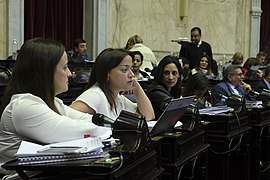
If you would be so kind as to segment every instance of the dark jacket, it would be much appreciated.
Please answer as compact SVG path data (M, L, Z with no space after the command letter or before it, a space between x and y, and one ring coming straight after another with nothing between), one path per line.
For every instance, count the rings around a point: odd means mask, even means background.
M202 43L198 48L196 44L192 43L186 43L182 45L180 50L179 57L185 57L188 61L189 62L184 62L185 65L185 63L189 64L189 69L193 69L195 67L196 63L198 60L200 56L205 54L209 56L212 62L213 58L212 51L210 44L204 41L202 41Z
M226 103L226 102L224 99L223 101L220 95L222 95L221 94L227 97L232 96L230 95L234 92L228 83L229 82L222 82L218 84L217 84L212 91L211 95L212 95L213 102L213 106L218 106L227 104ZM255 99L244 91L245 90L239 87L240 92L241 90L240 94L243 94L245 96L245 100L252 101L250 100L255 100Z
M157 120L165 109L169 102L174 98L164 86L160 85L151 85L148 89L146 93L148 97L152 104L155 114L156 120Z
M261 80L257 82L255 88L254 87L255 91L260 92L264 89L270 90L269 89L264 80Z

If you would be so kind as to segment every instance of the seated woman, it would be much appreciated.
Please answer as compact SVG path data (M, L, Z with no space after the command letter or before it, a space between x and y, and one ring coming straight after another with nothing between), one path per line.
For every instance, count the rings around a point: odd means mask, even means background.
M165 109L168 103L174 98L179 98L181 94L181 73L182 71L181 66L177 58L173 56L169 55L167 56L166 56L160 61L155 73L154 80L153 84L148 88L147 94L153 106L155 113L156 118L160 118L159 117Z
M137 80L142 80L143 78L147 78L147 79L151 77L145 72L141 70L140 69L141 65L142 67L143 61L143 56L141 52L139 51L135 51L133 52L134 56L134 57L132 61L133 65L132 66L132 70L134 74L135 78L137 78Z
M211 60L208 55L204 55L200 56L196 64L195 68L191 70L191 73L192 75L198 73L196 72L201 72L206 75L209 76L213 76L214 74L212 72L211 64Z
M71 107L77 110L91 114L101 113L115 121L120 114L122 110L125 110L134 113L140 114L144 116L146 120L150 120L154 119L154 112L151 103L139 83L137 82L131 69L132 65L133 53L129 51L122 49L117 49L109 48L102 51L98 56L92 69L88 84L86 85L87 90L80 95L70 106ZM136 103L132 102L122 94L127 91L132 91L135 97Z
M6 88L3 101L1 105L0 140L0 164L13 159L22 141L25 140L42 144L47 144L83 138L87 134L94 136L99 136L98 130L98 126L92 123L92 116L88 114L76 111L63 104L63 102L55 96L68 90L68 80L72 74L67 66L68 60L64 46L60 43L56 41L39 38L35 38L26 41L22 46L18 55L10 82ZM0 175L9 173L0 167Z
M238 65L242 66L243 64L243 58L244 60L243 55L241 52L236 52L233 56L231 60L228 62L231 62L232 65Z
M208 90L209 84L208 78L203 74L204 73L199 72L195 74L194 74L188 78L188 79L185 84L184 89L182 96L185 97L187 96L191 96L195 95L195 97L198 101L198 103L197 103L199 110L200 108L211 107L212 102L210 94Z

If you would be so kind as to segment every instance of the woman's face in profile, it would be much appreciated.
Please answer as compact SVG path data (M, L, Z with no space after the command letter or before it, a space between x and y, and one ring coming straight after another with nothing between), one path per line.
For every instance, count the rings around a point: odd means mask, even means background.
M171 64L166 65L163 70L162 79L162 83L167 89L171 89L174 85L175 86L180 76L177 66L173 63L169 63Z
M55 72L54 75L54 81L55 95L59 94L68 90L68 85L69 79L71 76L72 75L69 69L67 64L68 62L67 56L66 52L64 52L61 58L56 66Z
M206 57L202 57L204 58L201 58L200 62L199 67L203 69L207 69L208 67L208 59Z

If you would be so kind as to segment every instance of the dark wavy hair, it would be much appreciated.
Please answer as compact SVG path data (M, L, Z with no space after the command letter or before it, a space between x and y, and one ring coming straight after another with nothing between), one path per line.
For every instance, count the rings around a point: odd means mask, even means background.
M201 55L198 59L196 63L195 69L198 71L200 71L200 63L201 59L205 57L206 59L207 57L208 63L207 70L207 74L205 75L212 75L212 70L211 66L212 68L211 61L211 60L209 56L205 54L206 55Z
M158 66L155 71L154 76L154 80L153 84L157 84L161 85L165 87L162 83L162 78L165 66L169 64L174 63L176 66L178 70L180 76L175 86L172 87L170 93L174 98L180 97L181 95L181 87L182 89L181 79L182 69L178 59L177 58L177 57L171 55L167 55L159 62Z
M111 107L111 109L115 108L115 102L114 97L112 92L108 87L108 83L107 78L109 71L119 65L125 57L129 55L133 60L134 56L133 53L127 50L123 49L117 49L109 48L104 50L98 55L96 59L90 75L89 81L86 87L87 89L91 87L97 83L98 87L99 86L106 96L109 103Z
M3 102L1 105L1 113L10 101L12 95L16 94L25 93L30 93L41 98L51 109L58 113L59 113L54 103L55 92L54 83L54 76L56 67L62 56L65 50L64 46L60 42L48 39L40 38L36 38L25 41L25 42L20 49L15 65L13 69L12 76L10 81L6 88L3 98Z

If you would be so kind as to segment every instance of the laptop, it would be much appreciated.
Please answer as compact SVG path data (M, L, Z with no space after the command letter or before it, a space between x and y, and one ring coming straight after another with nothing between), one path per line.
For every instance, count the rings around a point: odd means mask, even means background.
M194 101L195 96L190 96L186 97L173 99L171 101L161 115L154 126L153 127L149 129L150 133L150 136L154 136L160 134L169 130L173 128L177 122L177 121L181 119L185 112L187 107Z

